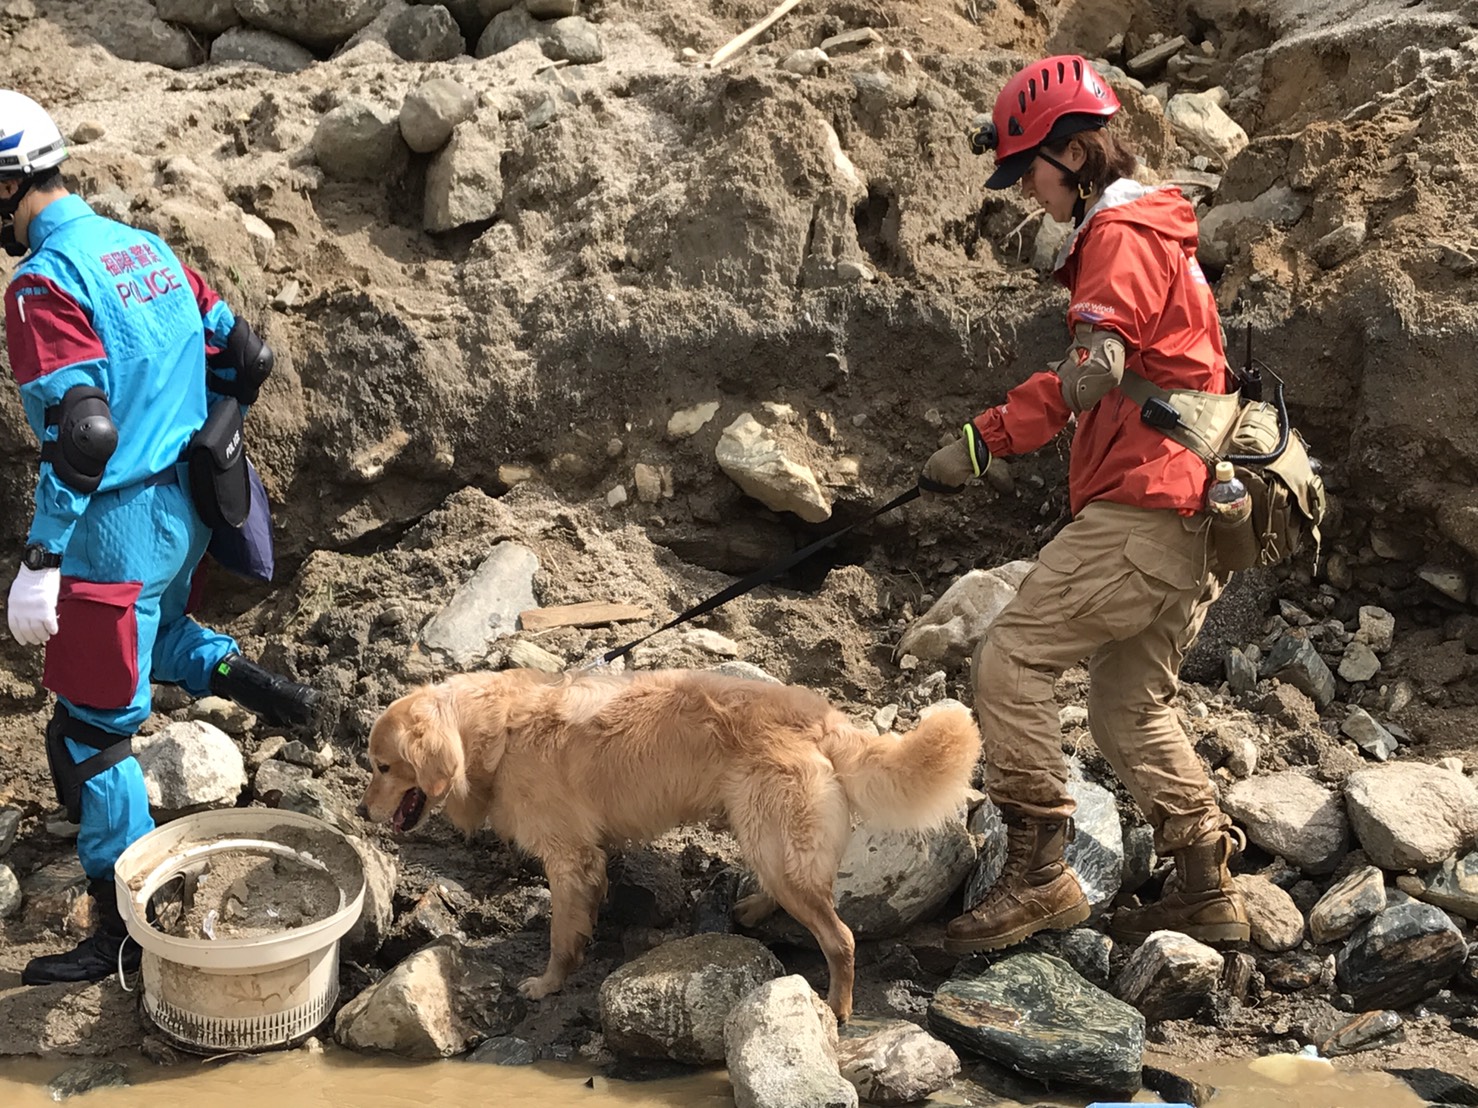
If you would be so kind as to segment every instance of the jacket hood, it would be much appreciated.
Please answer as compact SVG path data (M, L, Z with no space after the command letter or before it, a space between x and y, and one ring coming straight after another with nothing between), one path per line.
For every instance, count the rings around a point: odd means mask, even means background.
M1120 179L1107 187L1060 250L1055 261L1054 272L1063 270L1085 231L1096 223L1115 221L1127 222L1143 227L1180 244L1189 252L1194 253L1199 243L1199 229L1193 207L1176 186L1148 186L1129 179Z

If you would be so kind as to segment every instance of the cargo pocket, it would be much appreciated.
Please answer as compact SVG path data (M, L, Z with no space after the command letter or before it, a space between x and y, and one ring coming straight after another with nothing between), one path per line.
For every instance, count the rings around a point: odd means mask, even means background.
M1126 541L1125 557L1141 573L1178 591L1204 588L1206 572L1197 555L1180 548L1167 546L1140 532L1132 532Z
M97 583L64 576L61 581L57 609L58 632L47 643L42 685L54 693L76 705L105 710L123 708L131 703L138 687L138 632L135 605L142 588L141 582Z
M1065 545L1050 543L1039 552L1037 566L1029 577L1036 595L1032 607L1044 622L1070 621L1091 618L1117 594L1131 574L1130 567L1117 557L1087 563L1079 552ZM1112 565L1111 571L1105 573L1105 561ZM1022 592L1026 592L1027 581L1023 581Z

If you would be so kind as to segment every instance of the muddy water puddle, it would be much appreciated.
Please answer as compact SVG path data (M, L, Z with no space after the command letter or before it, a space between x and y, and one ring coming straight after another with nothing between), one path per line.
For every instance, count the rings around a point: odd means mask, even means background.
M490 1104L513 1108L731 1108L734 1102L722 1070L706 1071L687 1077L636 1083L612 1082L574 1066L543 1063L515 1068L454 1061L418 1064L400 1063L331 1051L321 1054L294 1052L242 1059L159 1067L141 1059L126 1062L132 1086L94 1089L73 1101L81 1108L209 1108L270 1103L283 1108L411 1108L435 1103L450 1108ZM1380 1073L1347 1072L1319 1063L1255 1060L1184 1066L1180 1072L1218 1087L1214 1108L1421 1108L1423 1101L1395 1079ZM0 1059L0 1104L8 1108L37 1108L54 1103L47 1084L76 1060ZM969 1103L947 1092L927 1102L938 1108ZM1083 1108L1085 1101L1043 1097L1031 1103ZM1157 1104L1155 1096L1142 1092L1134 1103ZM1003 1108L1015 1102L993 1102Z

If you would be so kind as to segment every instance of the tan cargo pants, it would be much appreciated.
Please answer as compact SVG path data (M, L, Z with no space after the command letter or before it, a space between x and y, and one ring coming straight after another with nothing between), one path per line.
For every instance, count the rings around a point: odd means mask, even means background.
M1067 765L1062 749L1054 682L1067 668L1087 658L1091 682L1088 703L1090 729L1095 742L1154 827L1156 850L1164 856L1230 825L1219 808L1204 769L1172 708L1180 665L1221 588L1204 518L1189 520L1175 512L1094 501L1042 549L1014 599L993 622L974 656L975 703L983 735L987 790L999 808L1030 818L1063 819L1074 813L1075 803L1065 788Z

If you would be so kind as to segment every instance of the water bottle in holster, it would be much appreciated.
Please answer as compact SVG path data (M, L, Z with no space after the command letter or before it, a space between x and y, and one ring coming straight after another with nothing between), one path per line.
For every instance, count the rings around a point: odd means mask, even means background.
M1225 571L1236 571L1249 568L1258 562L1260 550L1253 524L1252 499L1248 488L1238 477L1231 462L1223 461L1215 465L1213 482L1207 489L1206 510L1210 518L1213 545L1220 568Z

